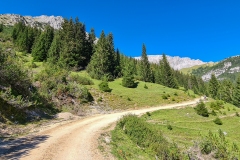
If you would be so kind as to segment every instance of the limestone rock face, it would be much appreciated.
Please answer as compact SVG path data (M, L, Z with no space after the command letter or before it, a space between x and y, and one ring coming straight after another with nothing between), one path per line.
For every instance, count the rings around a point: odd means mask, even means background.
M187 57L182 58L178 56L173 56L175 57L170 56L166 56L168 61L170 65L173 69L178 70L185 68L189 68L193 66L205 64L206 63L198 59L197 60L191 59ZM148 58L149 62L155 63L159 63L160 62L158 61L162 59L162 55L149 55ZM140 59L142 57L135 57L136 59Z
M28 25L32 27L44 28L47 25L49 25L55 29L60 29L62 24L64 20L63 17L59 16L48 16L44 15L35 17L29 16L23 16L16 14L0 14L0 23L3 23L4 25L8 25L12 26L17 23L19 22L23 22L26 25Z

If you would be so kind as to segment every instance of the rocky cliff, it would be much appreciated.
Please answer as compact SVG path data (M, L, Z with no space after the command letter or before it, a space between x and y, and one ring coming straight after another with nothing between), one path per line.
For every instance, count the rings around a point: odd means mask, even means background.
M33 17L31 16L23 16L16 14L0 14L0 23L4 23L2 24L7 25L13 26L15 23L22 22L27 25L34 27L44 28L44 26L49 25L54 28L57 29L61 28L61 24L62 24L64 20L63 17L59 16L45 16L45 15Z
M197 60L191 59L187 57L182 58L178 56L173 56L175 57L170 56L166 56L168 61L169 61L170 66L176 70L179 70L185 68L189 68L193 66L205 64L206 63L200 60ZM153 63L159 63L159 59L160 60L162 59L162 55L149 55L148 58L149 61ZM136 59L140 59L142 57L135 57Z

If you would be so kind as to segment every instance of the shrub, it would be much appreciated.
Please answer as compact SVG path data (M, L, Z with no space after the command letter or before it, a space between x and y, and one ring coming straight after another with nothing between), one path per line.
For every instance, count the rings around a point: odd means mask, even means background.
M223 124L220 118L217 117L213 122L218 125L222 125Z
M148 89L147 85L145 83L144 88L147 89Z
M214 110L213 109L211 113L213 116L217 116L216 112Z
M210 107L215 110L221 110L219 109L224 108L224 102L220 100L216 100L218 101L212 102L210 103Z
M200 115L204 117L208 117L209 115L207 108L206 108L204 103L202 101L194 108L198 115Z
M238 147L235 143L231 144L226 140L224 132L221 131L223 130L218 130L218 134L216 135L209 131L208 135L204 136L200 142L200 149L202 154L208 155L208 158L206 159L231 159L231 160L240 158L239 157L239 151ZM193 159L195 159L194 157Z
M96 100L99 102L102 102L103 101L102 97L100 97Z
M128 101L132 101L131 100L128 96L127 99Z
M172 130L173 129L171 125L169 124L168 123L167 128L168 130Z
M147 116L151 116L151 113L150 112L146 112Z
M240 117L239 113L237 112L236 111L236 116L239 117Z
M134 115L127 115L120 119L119 121L114 131L114 132L119 131L124 134L127 135L132 142L144 151L148 151L152 152L155 156L156 159L183 159L183 158L179 149L176 145L169 142L165 139L161 132L150 124L146 122L142 119ZM112 140L115 145L113 146L115 147L119 146L117 145L120 140L119 138L118 140L114 137L116 136L112 136ZM124 159L127 159L122 156L120 156Z
M83 77L79 75L75 74L73 76L73 74L69 76L69 80L72 82L74 82L74 81L79 84L86 85L93 85L94 84L92 80L86 77Z
M90 102L93 101L93 97L92 96L86 87L83 86L78 84L75 82L73 83L69 83L68 86L69 90L68 93L74 97L75 97L81 100L82 103Z
M165 95L162 95L162 99L168 99L167 95L163 94Z
M176 92L173 94L176 96L178 96L178 93Z
M113 90L109 88L108 83L107 81L102 81L99 85L99 89L102 91L106 92L110 92Z

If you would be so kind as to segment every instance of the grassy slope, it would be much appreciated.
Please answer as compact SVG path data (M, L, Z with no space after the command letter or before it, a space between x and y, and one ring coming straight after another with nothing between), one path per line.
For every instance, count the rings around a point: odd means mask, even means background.
M236 107L230 104L225 104L225 108L220 110L222 113L217 113L217 116L222 119L223 125L217 125L212 121L217 117L211 115L208 117L204 117L197 115L193 107L190 107L178 109L161 110L153 112L150 117L146 114L140 117L149 123L154 125L158 129L162 131L164 137L171 142L175 142L179 146L182 151L187 151L190 147L194 146L194 143L200 141L201 136L206 136L210 129L216 135L219 129L226 133L226 138L230 144L235 143L240 147L240 141L239 143L240 136L239 134L240 130L239 126L240 118L235 115L236 112L240 113L240 108L236 108ZM155 156L150 156L151 152L145 151L139 147L121 130L115 130L111 132L115 140L112 144L112 151L115 156L119 159L155 159ZM171 125L173 129L169 130L166 125ZM209 103L207 106L208 110L210 110ZM188 159L186 154L184 158ZM224 112L227 114L222 114Z
M239 141L240 137L239 132L240 132L240 128L235 126L239 126L240 118L235 115L236 112L240 112L240 109L230 104L225 104L225 108L220 110L223 113L217 113L217 116L222 119L223 125L217 125L212 121L217 117L211 115L208 117L203 117L196 114L195 110L191 107L186 108L182 109L160 110L152 113L150 118L146 115L142 116L148 120L148 122L156 124L156 127L163 131L164 135L172 141L174 141L182 147L189 147L193 145L194 141L197 141L200 137L200 135L206 135L210 129L213 133L217 133L220 128L222 131L227 133L226 137L231 143L235 141L239 147L240 143ZM167 130L167 124L170 124L173 128L173 130ZM209 108L208 106L208 110L210 110ZM226 115L224 113L225 111Z
M122 79L120 78L112 82L109 82L109 86L112 90L112 92L110 93L106 93L100 92L98 88L98 84L102 81L92 79L94 83L94 85L87 87L91 90L90 91L95 98L95 100L101 98L106 101L108 106L109 106L113 109L117 109L138 108L151 106L155 106L164 104L177 103L182 101L186 101L195 98L196 95L193 94L193 92L189 91L188 94L181 90L172 89L158 84L141 82L142 81L138 81L138 87L136 88L126 88L121 85ZM75 71L73 74L78 74L82 76L90 78L88 74L84 71L76 73ZM164 99L163 100L162 95L169 95L168 99ZM144 87L145 83L148 87L148 89L145 89Z

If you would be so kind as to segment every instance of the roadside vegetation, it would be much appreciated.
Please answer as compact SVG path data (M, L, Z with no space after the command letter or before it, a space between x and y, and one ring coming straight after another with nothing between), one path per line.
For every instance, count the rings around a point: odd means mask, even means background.
M152 137L153 133L147 132L143 129L138 129L145 126L153 127L155 131L160 134L165 141L166 139L165 150L169 150L168 156L172 159L187 159L191 158L196 159L200 158L207 159L229 159L240 158L239 148L240 144L238 140L240 138L238 134L240 130L236 126L238 125L240 118L235 114L240 112L240 109L230 104L224 104L217 109L215 108L216 115L212 115L211 113L214 109L211 107L213 103L220 103L216 101L206 103L206 108L209 113L209 117L198 115L195 108L191 107L177 109L161 110L151 113L147 113L139 118L133 115L124 117L118 121L116 128L112 132L112 153L120 159L156 159L157 153L152 150L155 147L150 147L142 146L148 141L147 138L154 140ZM135 141L135 132L137 132L137 139L145 138L144 141L138 142ZM222 121L222 125L215 124L216 117ZM129 128L127 121L133 125ZM157 157L160 159L167 159L169 158ZM166 144L174 144L174 146L168 145ZM175 153L175 158L171 157ZM199 105L205 104L201 102ZM152 141L151 145L155 145ZM141 122L141 125L137 125Z

